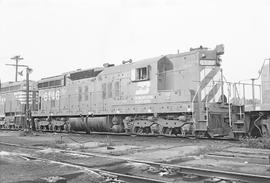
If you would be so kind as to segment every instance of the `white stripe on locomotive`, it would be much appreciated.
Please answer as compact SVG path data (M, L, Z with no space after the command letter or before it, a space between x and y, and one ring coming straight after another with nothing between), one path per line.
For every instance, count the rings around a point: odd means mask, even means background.
M204 67L200 72L200 82L204 81L202 80L207 80L207 85L205 87L201 88L201 101L203 101L208 94L209 96L210 91L217 85L220 85L221 83L221 75L220 70L217 72L213 78L209 78L205 77L212 71L215 72L213 71L217 68L208 67ZM216 102L218 101L221 94L221 87L217 86L218 87L218 91L216 92L214 96L209 102Z

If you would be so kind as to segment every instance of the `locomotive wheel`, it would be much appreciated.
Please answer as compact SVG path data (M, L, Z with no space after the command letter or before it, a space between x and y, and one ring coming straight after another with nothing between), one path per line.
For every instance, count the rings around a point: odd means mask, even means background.
M56 130L58 131L56 132L61 132L61 126L57 126Z
M171 135L172 131L172 128L170 128L166 127L165 134Z
M69 132L68 125L66 124L64 124L64 131Z
M177 136L180 134L181 134L181 129L179 127L175 127L174 129L173 127L171 134Z
M151 133L151 131L150 127L145 127L143 131L145 131L143 132L147 134Z
M132 133L137 134L139 129L139 127L135 127L132 129Z
M38 125L36 125L36 131L40 131L40 126Z
M65 126L65 130L69 133L71 132L70 126L67 122L64 126Z
M186 134L184 130L181 131L181 136L186 136Z
M43 126L43 131L48 131L49 129L49 127L47 126Z
M143 128L139 127L137 131L137 134L143 134Z
M166 133L167 127L163 127L161 132L164 136Z
M53 130L52 125L50 123L48 126L48 130L51 131Z

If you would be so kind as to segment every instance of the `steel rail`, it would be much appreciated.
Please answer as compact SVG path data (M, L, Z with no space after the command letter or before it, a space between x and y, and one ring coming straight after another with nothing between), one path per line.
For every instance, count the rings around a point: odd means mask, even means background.
M227 180L244 181L242 182L252 183L256 182L257 183L269 183L270 181L270 175L262 175L246 173L228 171L220 170L194 167L181 165L177 165L162 163L153 162L141 160L135 160L133 159L116 157L108 155L102 155L94 153L90 153L66 150L61 150L62 153L69 153L94 157L107 158L121 160L125 161L130 162L142 163L154 166L165 167L173 168L178 170L178 172L185 174L193 174L198 176L207 177L214 177ZM24 146L16 144L4 143L0 142L0 144L12 146L26 148L39 149L43 149L45 148L41 148ZM59 149L54 149L57 150Z
M180 172L184 174L193 174L198 176L207 177L214 177L227 180L244 181L242 182L255 183L253 182L260 183L269 183L270 181L270 174L269 176L265 175L252 174L248 173L236 172L221 170L194 167L182 165L176 165L163 163L159 163L141 160L137 160L126 158L114 157L107 155L99 155L92 153L87 153L83 152L83 153L76 151L71 151L71 153L75 153L79 154L84 155L99 157L116 159L120 160L124 160L130 162L142 163L150 165L173 168L179 170L178 172ZM68 150L67 153L69 153Z
M166 181L149 178L140 176L123 174L122 173L118 173L106 170L97 169L89 167L90 166L74 163L73 163L66 161L53 160L45 158L41 158L32 156L21 155L17 153L16 154L25 159L32 160L36 160L48 162L58 164L69 166L81 169L90 171L106 177L112 177L116 176L115 178L126 181L133 182L135 183L139 181L141 183L171 183L167 181Z
M45 158L41 158L33 156L29 156L24 154L22 155L18 153L14 153L24 159L33 160L37 160L42 161L59 164L69 166L94 172L103 176L109 176L107 177L116 176L116 178L124 181L128 181L132 183L135 183L139 181L141 183L169 183L171 182L161 180L144 177L140 176L123 174L122 173L118 173L111 171L93 168L92 168L89 166L81 164L68 162L69 161L61 161L53 160ZM22 146L22 145L6 143L0 142L0 145L12 146L17 147L31 149L35 149L35 150L39 149L39 150L44 148L39 148L26 146Z
M75 132L57 131L35 131L33 132L40 133L50 133L67 134L72 134L89 135L104 135L121 136L130 136L147 137L158 137L175 138L183 139L198 140L210 140L227 141L235 141L235 142L239 141L239 139L229 138L216 137L212 138L203 137L187 136L176 136L164 134L157 135L151 134L139 134L129 133L131 134L123 133L103 132L92 132L89 134L81 132ZM18 131L21 129L10 129L0 128L0 131Z

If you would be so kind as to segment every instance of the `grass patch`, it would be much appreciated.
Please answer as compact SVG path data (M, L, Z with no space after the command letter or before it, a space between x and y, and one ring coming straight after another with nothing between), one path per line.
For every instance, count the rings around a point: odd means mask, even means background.
M269 138L261 137L259 138L247 138L241 139L241 141L243 145L243 146L251 148L264 149L270 149L270 140Z

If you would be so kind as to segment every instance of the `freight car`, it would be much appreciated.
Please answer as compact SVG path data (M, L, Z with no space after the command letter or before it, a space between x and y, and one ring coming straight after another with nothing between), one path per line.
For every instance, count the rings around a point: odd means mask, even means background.
M32 115L35 125L38 130L66 131L107 132L141 134L172 135L183 136L189 135L208 136L212 137L233 135L232 127L232 123L239 120L237 117L233 118L238 111L238 107L227 103L225 95L223 93L223 79L221 67L221 56L224 52L224 45L219 45L213 50L202 47L196 48L184 53L164 55L135 62L131 60L123 61L122 65L104 64L103 67L69 72L57 76L45 78L38 81L37 85L39 93L38 106L38 111L33 111Z
M25 116L26 110L26 81L20 81L18 82L12 82L2 83L0 89L0 130L1 128L10 129L17 129L26 127L26 120ZM29 83L29 99L30 109L33 111L37 110L36 106L37 101L36 98L38 94L37 92L36 83L37 82L31 81Z

